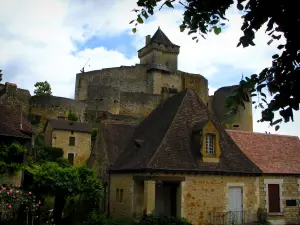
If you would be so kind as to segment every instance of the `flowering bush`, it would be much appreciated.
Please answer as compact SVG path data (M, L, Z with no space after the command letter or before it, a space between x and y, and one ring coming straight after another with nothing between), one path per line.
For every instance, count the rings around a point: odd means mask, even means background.
M36 200L36 197L30 192L25 191L16 186L3 186L3 184L0 188L0 211L2 216L1 220L8 220L16 217L16 213L19 212L20 208L24 212L33 216L36 215L37 212L40 206L41 202Z

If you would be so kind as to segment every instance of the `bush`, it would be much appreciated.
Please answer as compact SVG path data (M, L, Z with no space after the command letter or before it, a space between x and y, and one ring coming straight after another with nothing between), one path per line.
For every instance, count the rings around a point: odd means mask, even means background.
M68 120L73 121L78 121L78 116L77 118L76 114L71 111L69 111L68 116Z
M56 161L59 165L60 166L64 168L69 167L71 167L72 166L69 161L68 159L64 158L60 157L62 158L58 158Z
M139 222L135 222L131 220L120 220L111 218L106 216L107 215L100 214L94 211L95 212L90 213L88 217L87 221L83 222L82 225L135 225L133 224L140 225L167 225L165 224L174 225L193 225L187 221L187 220L183 218L181 219L169 217L159 217L152 215L145 215L141 218Z

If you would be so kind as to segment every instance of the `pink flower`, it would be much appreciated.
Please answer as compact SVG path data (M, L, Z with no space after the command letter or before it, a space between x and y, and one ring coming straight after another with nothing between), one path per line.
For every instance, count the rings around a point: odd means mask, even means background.
M13 191L14 190L10 189L9 193L12 193Z
M4 187L2 187L2 190L6 190L6 188Z
M11 192L7 192L7 195L11 194L9 193Z
M13 207L10 205L8 205L8 208L11 209Z
M29 195L33 194L31 193L33 192L28 192Z

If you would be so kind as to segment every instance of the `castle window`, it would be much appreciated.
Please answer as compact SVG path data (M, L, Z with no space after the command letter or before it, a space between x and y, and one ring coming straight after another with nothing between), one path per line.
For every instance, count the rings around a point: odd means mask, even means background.
M69 146L75 146L75 137L69 137Z
M215 155L215 136L212 134L207 134L206 137L206 154L209 155Z

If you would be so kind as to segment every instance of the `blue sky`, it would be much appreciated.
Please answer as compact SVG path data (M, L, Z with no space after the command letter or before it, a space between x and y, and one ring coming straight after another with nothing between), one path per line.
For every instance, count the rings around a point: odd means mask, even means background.
M236 46L242 33L240 29L242 23L241 16L234 6L229 10L227 16L230 22L226 24L226 28L218 35L210 33L205 40L201 38L198 44L185 32L181 34L179 27L182 17L182 8L178 7L174 10L162 10L144 24L139 26L135 34L131 33L132 26L128 23L135 18L135 13L131 10L136 7L134 0L91 0L87 1L77 0L51 0L47 1L29 0L13 0L9 1L0 1L1 12L0 17L0 44L1 48L0 55L0 66L4 74L4 81L16 83L18 87L28 89L33 93L34 83L47 80L51 84L54 95L73 98L75 86L75 76L90 57L86 70L96 70L109 67L115 67L123 65L133 65L139 62L136 51L144 45L146 35L153 35L159 25L172 42L181 46L179 58L179 69L188 72L201 74L208 79L211 94L221 86L237 84L243 75L247 76L260 71L271 63L271 56L278 51L276 42L269 46L265 44L270 40L263 30L258 32L255 40L256 46L244 49ZM298 112L295 117L296 121L292 124L284 124L279 133L300 136L300 131L298 131L300 117ZM274 128L268 128L268 124L260 124L254 123L255 131L269 131L274 132ZM259 111L254 111L255 121L259 118Z

